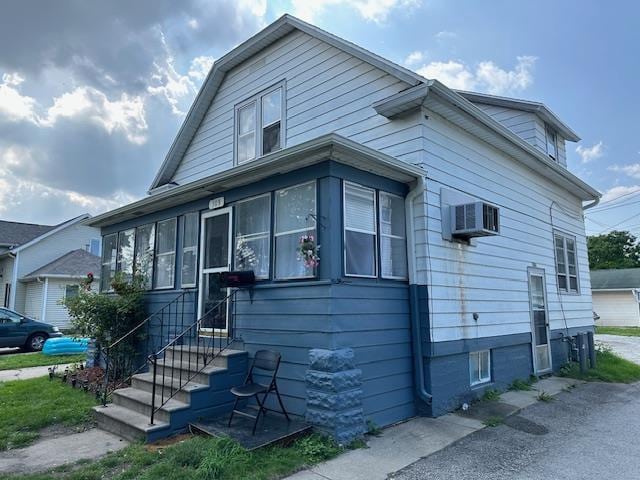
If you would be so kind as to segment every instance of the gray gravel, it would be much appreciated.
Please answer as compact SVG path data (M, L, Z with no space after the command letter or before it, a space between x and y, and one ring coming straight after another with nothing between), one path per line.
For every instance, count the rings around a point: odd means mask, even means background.
M640 337L603 334L597 334L595 337L596 343L602 343L611 348L613 352L626 359L635 363L640 364Z
M592 478L640 479L640 384L629 385L590 383L576 387L573 391L560 393L552 402L539 402L520 412L510 424L481 430L440 451L413 464L390 477L396 479L454 479L458 480L473 479L531 479L540 480L561 478L565 480Z

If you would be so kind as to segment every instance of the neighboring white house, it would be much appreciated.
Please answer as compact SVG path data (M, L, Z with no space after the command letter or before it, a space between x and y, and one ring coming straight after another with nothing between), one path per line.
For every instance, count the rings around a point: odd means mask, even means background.
M596 325L607 326L627 326L640 327L640 268L631 268L627 269L612 269L591 271L591 285L594 311L600 318L596 321Z
M74 294L79 281L89 272L95 273L96 278L99 277L100 234L98 229L86 226L80 223L91 216L85 214L54 226L4 221L0 221L0 292L2 305L37 320L43 321L64 328L68 323L67 311L58 302L68 294Z

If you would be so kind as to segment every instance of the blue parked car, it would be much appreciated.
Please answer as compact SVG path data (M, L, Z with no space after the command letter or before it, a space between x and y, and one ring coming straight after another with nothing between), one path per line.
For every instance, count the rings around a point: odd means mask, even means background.
M12 310L0 306L0 348L9 347L19 347L31 351L41 351L47 338L61 337L62 333L59 331L58 327L31 319Z

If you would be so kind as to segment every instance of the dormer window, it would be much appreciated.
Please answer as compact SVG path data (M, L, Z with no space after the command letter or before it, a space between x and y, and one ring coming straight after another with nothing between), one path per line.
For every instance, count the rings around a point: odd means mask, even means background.
M557 132L553 129L547 124L546 127L546 147L547 153L554 161L558 161L557 149L558 151L557 140Z
M282 148L283 143L282 113L283 109L283 85L259 93L236 107L236 163L241 164L261 156L269 154Z

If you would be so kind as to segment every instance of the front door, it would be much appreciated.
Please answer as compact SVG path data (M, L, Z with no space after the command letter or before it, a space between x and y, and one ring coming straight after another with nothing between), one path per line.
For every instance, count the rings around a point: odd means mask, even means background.
M529 269L529 284L532 332L532 342L534 371L537 375L549 372L552 368L549 335L549 328L547 304L545 277L544 270L538 269Z
M201 219L201 235L199 305L199 316L202 320L200 325L202 333L210 335L226 334L228 325L229 304L225 300L229 292L226 288L221 288L220 281L220 273L230 271L231 261L232 244L231 237L232 211L230 207L205 213Z

